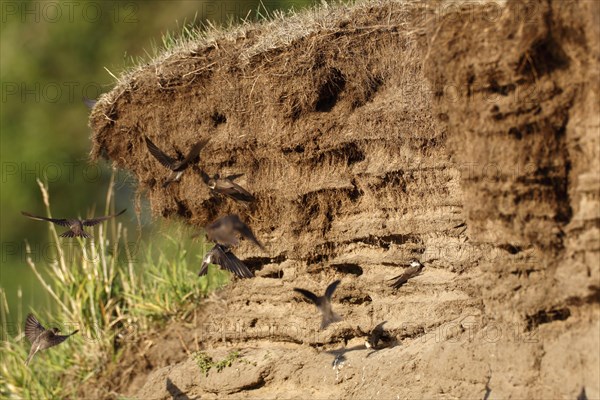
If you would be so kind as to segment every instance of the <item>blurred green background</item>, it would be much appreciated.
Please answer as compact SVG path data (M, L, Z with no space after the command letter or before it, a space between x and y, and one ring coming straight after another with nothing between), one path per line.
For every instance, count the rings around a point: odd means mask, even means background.
M6 294L11 315L18 309L25 313L32 309L39 311L50 308L51 303L26 263L25 239L31 245L34 260L40 269L53 258L54 246L50 240L47 223L27 219L19 214L22 209L38 215L46 215L36 178L46 179L50 188L50 202L53 216L58 218L104 214L106 193L112 171L107 162L89 163L90 131L87 125L88 110L82 102L82 97L95 98L113 87L114 79L106 69L118 76L140 58L146 58L162 45L162 37L168 32L177 36L185 25L198 25L207 20L221 24L241 18L258 19L265 11L299 9L321 2L316 0L206 1L98 1L86 2L0 1L0 70L2 89L0 108L0 241L2 248L0 262L0 286ZM130 241L136 240L139 234L147 241L163 234L164 230L178 229L150 219L147 211L143 212L141 227L137 222L133 206L135 182L124 170L118 173L116 188L116 209L129 208L119 220L129 226ZM200 247L196 253L190 249L190 257L196 259Z

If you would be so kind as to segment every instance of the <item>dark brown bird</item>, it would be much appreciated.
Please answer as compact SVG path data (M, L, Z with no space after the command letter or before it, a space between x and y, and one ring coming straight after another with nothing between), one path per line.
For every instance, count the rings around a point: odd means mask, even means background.
M327 287L324 296L317 296L313 293L307 290L299 288L294 288L293 290L301 294L313 303L318 308L322 315L322 321L319 329L324 329L332 323L337 322L343 319L332 310L331 301L332 296L341 280L336 280Z
M22 215L35 220L39 220L48 221L68 228L70 229L59 236L72 238L73 237L92 238L92 235L84 231L84 226L94 226L108 219L119 216L127 210L125 209L116 214L100 217L89 219L59 219L36 216L24 211L21 211Z
M25 335L32 344L29 354L25 362L27 366L34 355L39 351L58 345L79 331L77 330L67 335L57 335L61 331L57 328L45 329L38 321L33 314L28 314L25 324Z
M425 265L416 260L412 260L409 266L402 274L388 280L392 280L396 281L389 286L391 286L396 289L400 288L403 285L410 279L420 274Z
M377 325L371 331L365 343L365 347L370 348L377 350L379 342L383 339L387 339L387 336L384 331L383 326L387 321L383 321Z
M216 244L210 251L205 254L201 268L199 272L198 276L202 276L207 273L209 264L215 264L233 273L240 278L251 278L254 276L244 263L235 256L227 246Z
M236 215L227 215L219 218L206 227L206 231L208 240L222 245L226 247L236 246L239 242L238 238L238 234L249 240L259 247L262 250L266 252L265 248L257 239L249 227Z
M242 187L233 181L243 174L238 174L222 177L218 174L215 174L211 179L207 174L201 171L203 181L208 185L211 190L211 193L216 193L224 195L247 206L251 203L255 201L255 197L252 194Z
M173 171L171 175L162 186L164 188L168 186L171 182L179 181L184 171L188 168L189 164L195 160L204 146L208 143L209 139L203 139L199 141L192 147L187 155L183 160L179 160L172 158L159 149L149 138L145 136L145 140L147 147L150 152L159 162L159 163Z

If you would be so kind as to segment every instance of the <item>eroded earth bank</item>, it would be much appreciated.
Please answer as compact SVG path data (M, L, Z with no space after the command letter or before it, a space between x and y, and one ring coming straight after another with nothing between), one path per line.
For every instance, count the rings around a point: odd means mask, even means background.
M168 330L150 333L129 344L118 365L110 365L96 381L82 388L82 396L111 397L118 393L143 399L200 398L575 398L584 390L589 398L599 398L600 204L599 111L600 3L594 1L468 2L462 6L443 2L409 3L388 0L315 10L260 24L247 25L181 46L120 78L120 83L100 100L92 112L93 158L105 157L137 178L142 195L149 198L154 217L180 218L197 227L227 213L238 213L265 243L268 254L245 243L235 251L256 274L256 278L236 281L199 306L195 315L169 322ZM211 137L194 171L187 171L179 183L161 187L167 171L146 150L144 134L169 153L183 152L201 138ZM200 167L209 173L244 174L238 181L258 197L250 210L227 199L212 198L198 171ZM345 319L321 332L315 309L291 290L298 286L321 292L334 279L342 279L333 306ZM219 361L238 348L241 356L229 367L203 375L191 354L200 349ZM400 273L412 257L427 265L422 274L397 291L386 280ZM365 334L383 320L386 333L395 339L395 345L375 351L364 348Z

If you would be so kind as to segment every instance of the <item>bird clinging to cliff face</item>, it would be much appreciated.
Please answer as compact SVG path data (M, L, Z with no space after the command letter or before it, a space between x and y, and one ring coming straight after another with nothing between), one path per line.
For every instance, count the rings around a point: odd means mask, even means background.
M333 294L340 282L340 280L336 280L327 287L324 296L317 296L313 293L307 290L299 288L294 288L293 290L301 294L310 301L318 308L322 315L322 321L319 329L324 329L332 323L337 322L343 319L333 311L331 305L331 299Z
M123 209L122 211L116 214L100 217L89 219L59 219L36 216L22 210L21 214L31 219L47 221L69 228L70 229L59 236L72 238L73 237L92 238L92 235L84 231L84 226L94 226L101 222L111 218L116 217L124 213L127 209Z
M425 266L416 260L412 260L410 264L406 270L401 274L388 280L394 280L395 282L389 285L396 289L400 288L403 285L410 279L420 274Z
M240 278L251 278L254 276L244 263L235 256L228 247L220 244L217 244L204 256L202 266L197 276L202 276L207 273L209 264L215 264L233 273Z
M226 177L222 177L218 174L215 174L211 179L207 174L202 171L202 180L208 185L211 190L211 193L216 193L224 195L231 198L236 201L248 206L251 202L255 201L255 197L244 188L234 182L237 177L241 176L241 174L231 175Z
M145 140L148 150L159 162L159 163L168 168L172 171L171 175L162 186L164 188L168 186L171 182L179 181L183 173L188 167L198 156L203 147L208 143L209 139L203 139L194 144L187 155L183 160L177 160L167 155L158 148L149 138L145 136Z
M255 236L250 228L236 215L227 215L219 218L205 228L209 240L227 247L235 246L239 243L237 235L239 234L252 242L264 251L266 251L264 247Z
M78 330L76 330L70 334L66 335L57 335L61 331L57 328L45 329L38 321L33 314L28 314L25 325L25 335L32 344L29 354L26 360L25 364L28 365L32 358L37 352L57 345L61 343L71 336L78 332Z

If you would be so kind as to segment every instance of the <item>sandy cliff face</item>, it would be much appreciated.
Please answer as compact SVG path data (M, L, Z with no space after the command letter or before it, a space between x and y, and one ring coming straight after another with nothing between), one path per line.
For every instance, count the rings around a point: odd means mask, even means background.
M191 44L129 74L95 107L90 120L94 131L92 156L104 156L135 175L156 216L181 217L198 226L231 211L241 215L268 247L268 255L243 244L236 252L256 273L256 279L235 282L200 308L191 321L173 321L168 331L152 333L127 349L122 364L104 377L114 391L150 398L168 398L173 394L250 397L484 397L574 398L584 387L589 398L599 398L599 331L600 193L598 76L600 9L596 2L468 3L461 7L444 3L407 4L393 1L382 1L291 17L287 20L246 27L213 40ZM198 165L209 173L245 173L240 182L258 197L255 206L248 210L228 200L211 198L197 170L185 172L181 182L165 189L160 186L167 174L145 148L144 134L165 150L185 152L195 140L211 137ZM342 279L333 306L345 319L320 333L314 308L301 300L290 290L298 285L321 293L333 279ZM189 354L199 348L219 359L238 348L243 358L219 373L213 370L205 377ZM364 334L381 321L397 345L373 353L363 347ZM385 280L399 274L412 257L426 264L423 274L396 291ZM87 387L85 393L106 394Z

